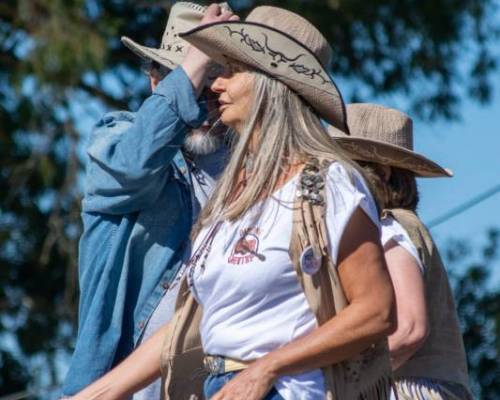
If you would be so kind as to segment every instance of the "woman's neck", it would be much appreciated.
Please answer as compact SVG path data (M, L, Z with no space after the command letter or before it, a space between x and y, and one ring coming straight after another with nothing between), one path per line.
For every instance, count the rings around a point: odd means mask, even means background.
M279 175L275 185L259 196L258 200L262 200L268 197L273 193L280 189L284 186L299 173L304 167L305 163L301 161L298 161L293 163L288 163L280 167L282 171ZM236 182L234 189L231 196L230 203L238 198L245 188L249 180L252 179L251 174L249 174L246 168L242 168L239 173Z

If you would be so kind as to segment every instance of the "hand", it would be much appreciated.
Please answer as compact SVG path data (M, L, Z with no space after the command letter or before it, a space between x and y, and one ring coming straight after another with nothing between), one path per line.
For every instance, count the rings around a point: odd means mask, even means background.
M239 20L239 17L230 10L224 7L222 7L218 4L214 3L208 6L202 19L200 23L200 27L202 25L230 20L232 21Z
M210 64L211 60L207 55L195 47L194 46L190 46L184 59L181 65L184 70L190 79L198 95L201 93L205 79L206 72ZM216 22L231 21L235 21L239 20L239 17L226 9L217 4L212 4L207 8L199 26Z
M272 371L263 359L261 359L253 363L246 369L237 374L234 378L224 385L225 386L210 399L212 400L262 400L270 390L277 376Z

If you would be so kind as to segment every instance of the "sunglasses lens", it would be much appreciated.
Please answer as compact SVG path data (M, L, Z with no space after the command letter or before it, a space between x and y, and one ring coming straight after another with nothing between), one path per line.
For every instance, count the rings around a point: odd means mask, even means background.
M158 67L155 71L160 79L162 79L166 77L170 70L165 67L161 65L158 65Z

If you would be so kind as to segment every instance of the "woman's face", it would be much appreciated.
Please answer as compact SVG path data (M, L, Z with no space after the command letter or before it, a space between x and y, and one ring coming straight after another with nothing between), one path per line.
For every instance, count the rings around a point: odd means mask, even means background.
M238 132L241 132L249 116L252 98L253 86L253 76L249 71L242 68L235 64L231 64L220 77L215 80L211 87L212 91L218 95L220 117L222 122L227 126L231 127Z

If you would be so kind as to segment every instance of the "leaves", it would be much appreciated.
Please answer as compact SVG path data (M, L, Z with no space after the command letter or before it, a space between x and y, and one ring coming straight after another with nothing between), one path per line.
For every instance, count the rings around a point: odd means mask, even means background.
M324 0L315 2L299 1L286 1L287 7L308 18L326 35L334 50L333 73L334 77L349 78L354 85L363 87L368 94L363 100L390 95L402 94L409 99L412 106L410 112L426 119L455 119L459 117L460 105L463 98L468 95L481 102L490 101L492 85L490 80L495 70L498 58L493 49L500 31L500 27L494 17L498 11L498 4L493 1L461 0L410 0L342 1L334 2ZM272 4L284 7L283 1L255 1L243 10L248 11L253 4Z
M454 276L456 302L463 333L464 343L467 353L470 376L473 388L476 394L475 398L489 399L500 398L500 387L497 382L500 375L500 293L491 286L491 278L499 273L499 260L498 256L500 240L500 231L491 229L487 234L487 242L479 253L480 259L471 263L470 258L473 253L469 249L464 252L460 251L461 256L457 258L455 250L448 252L448 267L454 271L461 267L467 266L462 274ZM466 249L465 245L457 243L451 247Z
M0 396L7 395L11 393L23 390L29 382L29 376L21 363L8 351L0 350Z

